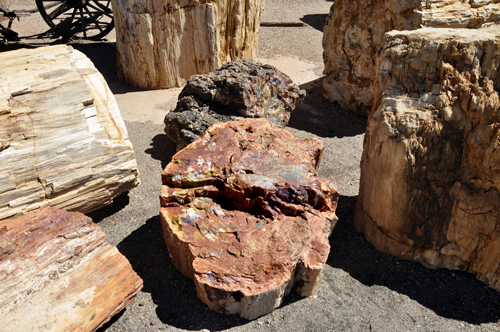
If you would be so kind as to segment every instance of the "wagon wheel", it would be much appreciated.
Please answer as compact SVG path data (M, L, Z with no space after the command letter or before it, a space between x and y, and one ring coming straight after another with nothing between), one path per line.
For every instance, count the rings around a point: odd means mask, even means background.
M48 25L59 35L68 39L80 39L99 40L110 32L114 27L113 16L111 6L111 0L35 0L41 15Z

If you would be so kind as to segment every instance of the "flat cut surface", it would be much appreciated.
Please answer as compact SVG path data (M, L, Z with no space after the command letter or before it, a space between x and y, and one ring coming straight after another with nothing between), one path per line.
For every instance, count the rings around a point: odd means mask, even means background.
M334 212L339 194L334 183L316 177L316 169L323 147L321 141L314 139L301 141L286 131L277 129L267 119L250 119L236 122L219 123L209 128L204 136L175 155L162 174L163 184L161 196L161 216L165 239L173 263L181 272L194 280L199 298L213 310L232 314L237 313L246 318L252 319L272 311L280 304L284 295L294 287L301 296L310 296L319 278L330 249L328 238L337 220Z

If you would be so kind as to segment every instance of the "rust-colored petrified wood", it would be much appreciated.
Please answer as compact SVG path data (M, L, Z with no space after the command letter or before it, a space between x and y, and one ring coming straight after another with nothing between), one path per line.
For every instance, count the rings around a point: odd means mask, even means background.
M335 210L339 194L334 183L317 177L316 170L323 148L322 142L318 139L300 140L285 130L276 128L267 119L250 119L216 124L208 129L204 136L177 153L162 174L161 215L164 236L173 264L183 273L194 280L198 297L212 309L221 313L238 314L249 320L271 312L280 305L283 297L293 288L302 296L311 295L320 275L330 250L328 238L337 220Z
M16 219L0 220L0 332L23 331L95 331L112 317L130 303L142 287L143 281L133 270L129 262L117 249L106 242L104 232L86 216L76 212L72 213L52 207L47 207Z

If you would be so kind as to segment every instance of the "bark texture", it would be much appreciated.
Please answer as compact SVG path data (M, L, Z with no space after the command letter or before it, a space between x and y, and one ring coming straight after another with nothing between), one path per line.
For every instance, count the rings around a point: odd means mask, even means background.
M330 250L328 238L337 220L335 210L339 194L334 183L317 178L315 170L324 146L319 139L299 140L285 130L275 128L267 119L248 119L235 122L219 123L209 128L204 136L176 154L162 174L161 208L160 212L165 240L173 263L181 272L194 280L198 297L213 310L223 313L238 314L247 319L252 319L271 312L280 305L284 295L294 288L301 296L310 296L320 276Z
M68 46L62 45L0 53L0 219L21 215L47 205L85 213L111 203L113 198L139 184L138 171L133 149L114 97L102 76L86 56Z
M429 0L425 1L403 0L361 0L357 1L349 0L336 0L332 6L324 31L323 41L325 69L324 73L326 77L323 83L326 98L331 101L336 101L343 107L365 115L369 114L373 107L374 87L377 73L376 62L381 50L384 34L391 30L414 30L423 27L448 28L470 28L474 29L493 24L500 24L500 0L474 0L465 2L460 0Z
M142 2L134 0L112 0L117 34L118 72L122 82L136 87L148 89L182 86L191 75L198 74L207 74L229 61L244 57L252 60L256 57L258 36L261 16L264 6L264 0L149 0Z
M360 193L356 208L355 225L377 249L400 258L414 260L432 268L442 267L469 271L493 288L500 290L500 276L498 269L500 262L500 112L500 30L496 27L476 29L435 29L429 28L404 32L394 31L387 33L379 64L379 74L376 86L375 110L369 118L361 164Z
M274 67L245 59L241 59L229 63L207 75L195 75L191 77L181 93L176 108L165 116L165 132L177 145L177 150L181 150L190 143L201 137L210 126L217 122L223 122L240 120L244 117L265 117L280 128L284 128L288 123L291 113L305 98L305 91L296 86L289 77Z
M0 332L21 331L95 331L112 317L130 303L142 287L142 280L133 270L127 259L114 247L106 242L105 235L91 219L80 213L70 213L50 206L16 219L8 219L0 221L0 319Z

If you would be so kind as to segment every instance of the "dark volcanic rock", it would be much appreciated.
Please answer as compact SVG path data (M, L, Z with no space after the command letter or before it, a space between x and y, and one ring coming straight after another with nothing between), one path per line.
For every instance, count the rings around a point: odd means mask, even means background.
M334 183L317 177L316 170L324 145L317 139L299 140L285 130L276 128L267 119L249 119L239 121L215 124L199 139L175 155L162 174L161 208L160 212L165 240L173 263L181 272L194 280L199 298L213 310L230 314L237 313L246 318L251 319L269 313L281 304L282 299L293 287L302 296L311 296L330 251L328 238L337 220L335 210L339 194Z
M291 113L295 108L305 97L305 91L298 88L287 75L270 65L264 65L254 61L243 59L228 63L217 70L207 75L195 75L190 78L180 95L176 109L168 113L165 118L165 132L176 143L178 151L204 134L207 128L215 123L239 120L245 117L264 117L271 121L278 127L283 128L288 123Z

